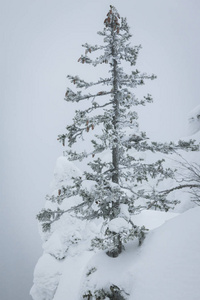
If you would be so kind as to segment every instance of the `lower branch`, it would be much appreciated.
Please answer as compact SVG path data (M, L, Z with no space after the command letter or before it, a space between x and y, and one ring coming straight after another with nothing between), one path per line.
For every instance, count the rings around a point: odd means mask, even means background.
M186 188L191 188L189 189L196 188L200 188L200 184L183 184L185 185L180 185L172 188L170 189L165 190L158 192L161 194L168 194L176 190L178 190Z

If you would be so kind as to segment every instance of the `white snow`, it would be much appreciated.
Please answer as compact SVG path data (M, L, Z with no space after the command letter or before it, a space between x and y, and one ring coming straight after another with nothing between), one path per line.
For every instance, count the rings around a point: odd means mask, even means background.
M89 291L93 292L102 288L109 290L111 285L116 285L121 289L128 300L199 300L200 296L200 207L196 207L180 214L180 208L176 212L162 212L150 210L144 210L139 214L130 217L134 225L144 226L150 230L140 248L137 240L128 243L125 250L116 258L110 258L102 251L90 250L91 239L100 231L101 219L90 223L78 219L66 213L59 220L52 224L51 232L43 236L43 245L44 253L37 263L34 273L34 284L30 292L34 300L81 300L83 294ZM52 187L52 194L57 195L58 189L69 184L73 175L82 173L63 156L57 160ZM121 204L120 209L120 214L118 218L112 220L107 224L110 230L116 232L125 232L130 225L128 221L130 216L126 204ZM59 207L67 209L80 202L80 197L70 197ZM57 208L57 204L47 201L46 207ZM92 182L85 182L85 188L92 188ZM189 195L185 197L189 204Z
M49 300L53 299L55 293L60 279L62 263L53 257L49 254L44 254L39 260L35 268L34 275L34 284L30 292L30 293L34 300L43 300L41 299Z
M127 222L124 218L119 217L119 218L112 219L108 224L108 227L111 232L119 233L124 231L125 230L131 229L131 224Z
M93 254L91 251L86 251L84 252L78 256L74 256L72 257L70 256L64 261L63 266L63 273L61 277L57 291L53 299L54 300L59 300L63 299L76 300L80 299L79 296L80 290L79 292L80 285L84 271L85 267Z
M142 247L137 263L132 265L133 282L130 300L160 300L186 300L190 299L194 300L198 300L200 296L200 238L199 234L200 222L200 207L190 210L169 221L149 234Z
M132 218L131 219L134 224L138 226L143 226L143 225L150 230L154 229L160 226L166 222L166 221L179 215L179 213L170 212L166 212L151 210L143 210L140 214L132 216Z
M80 176L82 175L81 170L77 168L73 162L68 161L68 160L66 157L62 156L57 159L55 168L54 173L54 178L51 184L51 191L57 190L63 186L68 185L70 185L72 176L73 177Z
M51 231L46 233L42 232L40 227L41 237L43 241L43 248L44 252L42 256L39 260L35 268L34 275L34 284L30 292L33 299L36 300L52 300L56 291L57 287L60 287L60 275L68 273L70 280L68 280L70 288L70 293L76 289L74 284L73 286L72 267L74 263L74 266L77 259L80 266L79 258L87 256L86 252L91 256L92 252L87 252L91 244L91 239L96 233L98 229L98 224L88 224L87 222L74 217L68 213L64 213L58 221L54 222L51 226ZM59 157L57 160L54 175L54 179L51 185L52 193L50 194L57 196L58 194L58 189L70 184L73 176L81 176L81 172L73 163L68 161L66 157ZM79 203L81 199L77 195L64 200L59 206L60 209L66 210ZM58 204L46 200L45 207L57 210ZM91 186L91 182L88 181L86 185L87 189ZM78 279L77 269L75 269L75 275ZM65 268L66 265L67 271Z
M126 299L133 300L189 300L198 300L200 293L200 238L199 234L200 222L200 206L186 212L180 215L177 214L145 211L136 217L137 224L141 223L153 228L159 226L155 229L150 231L142 246L139 248L137 241L132 242L127 245L125 250L118 258L110 258L104 252L100 251L96 254L92 251L81 249L81 246L76 246L76 253L71 253L63 260L59 261L48 254L44 254L36 266L34 286L31 291L34 300L49 299L57 300L68 299L79 300L81 295L89 290L92 291L103 288L108 290L113 283L130 295ZM173 218L165 222L168 218ZM117 225L120 223L118 219Z
M137 246L136 242L128 244L125 251L118 257L113 259L101 252L92 257L85 270L85 274L92 274L83 276L80 294L90 291L92 292L100 288L108 289L113 283L130 295L126 299L133 300L186 300L190 299L194 300L198 300L200 295L200 238L199 234L200 222L200 207L190 210L168 221L163 225L149 233L141 248Z
M65 257L65 248L64 248L61 240L62 238L62 233L58 231L55 231L50 237L43 245L44 252L48 253L60 259L63 259L61 258Z
M130 214L128 210L128 205L126 204L120 204L120 212L119 216L122 217L126 218L124 219L129 219L130 218Z

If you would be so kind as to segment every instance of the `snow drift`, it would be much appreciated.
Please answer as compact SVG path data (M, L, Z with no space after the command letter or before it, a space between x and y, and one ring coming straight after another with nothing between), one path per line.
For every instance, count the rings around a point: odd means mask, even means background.
M130 300L186 300L190 299L195 300L199 300L200 290L200 239L199 235L200 221L200 206L190 210L169 220L159 227L151 231L140 248L135 241L126 245L126 249L117 259L110 258L102 251L95 253L91 251L85 251L73 256L68 256L62 261L58 261L49 255L45 254L39 261L35 271L35 283L31 293L34 300L49 299L58 300L69 299L76 300L83 299L82 296L90 290L92 292L100 288L108 289L112 284L118 286ZM164 221L163 213L158 212L154 212L154 216L147 218L149 223L151 218L154 225L157 218L157 224Z
M137 241L129 242L126 246L126 250L118 258L110 258L102 251L91 250L90 244L91 240L99 230L99 223L82 221L66 213L58 221L53 224L50 233L40 232L43 242L44 253L37 263L34 274L34 284L30 292L33 300L79 300L89 293L94 295L96 290L103 289L109 291L112 286L118 286L124 299L133 300L199 300L200 296L200 238L199 234L200 224L200 207L190 208L196 205L190 201L188 194L178 192L173 196L181 199L181 204L176 207L175 212L144 211L140 214L132 217L132 221L139 226L145 225L150 230L142 246L138 247ZM64 157L60 157L57 161L53 181L51 185L52 195L57 195L60 188L69 184L72 176L81 176L81 171ZM200 111L200 105L191 114L190 122L195 128L193 138L199 141L200 137L198 116ZM67 209L80 202L80 198L76 196L63 201L63 209ZM199 153L186 153L187 161L199 161ZM45 208L56 209L56 204L46 200ZM112 228L120 225L113 222L109 223ZM121 224L123 228L128 224ZM87 299L94 300L94 298Z
M126 249L118 258L111 258L101 251L93 252L90 248L90 241L99 229L97 223L87 223L72 217L67 213L62 216L60 220L54 223L50 233L46 234L41 232L43 243L44 254L37 263L34 274L34 284L31 290L33 300L80 300L89 290L92 294L98 289L109 290L112 285L118 286L126 299L134 300L161 300L186 300L190 299L195 300L199 299L200 291L200 239L199 235L200 221L200 207L189 210L180 215L174 212L144 211L140 214L133 216L134 223L139 226L145 225L150 231L142 246L138 247L137 241L127 244ZM67 184L65 179L70 180L68 174L81 173L74 165L62 156L57 161L52 189L52 193L56 194L63 184ZM63 205L68 208L80 199L73 198ZM54 203L46 201L46 208ZM69 234L73 237L69 244ZM117 224L109 224L113 226Z

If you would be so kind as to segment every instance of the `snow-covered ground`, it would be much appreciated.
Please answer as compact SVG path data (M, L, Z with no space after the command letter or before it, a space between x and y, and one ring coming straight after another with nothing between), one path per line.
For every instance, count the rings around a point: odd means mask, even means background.
M199 299L200 295L200 239L199 235L200 221L200 207L197 207L186 212L174 218L149 234L141 248L137 261L131 268L133 276L131 294L130 299L140 300L156 300L160 299L165 300L189 300L187 299L195 300Z
M107 289L113 284L124 290L127 295L127 299L134 300L189 300L198 300L200 296L200 238L199 234L200 222L200 207L196 207L185 212L179 215L170 213L166 214L159 212L148 212L141 216L141 220L147 218L147 222L160 227L151 230L141 247L139 247L136 241L128 244L125 251L117 258L110 258L104 252L100 251L96 253L87 250L82 252L77 255L68 256L62 261L57 260L49 254L44 254L39 260L35 270L35 282L31 292L34 299L39 300L43 299L48 300L52 299L57 300L70 299L74 300L82 299L80 296L87 292L102 288Z
M174 218L158 228L151 231L141 247L138 247L136 243L131 243L127 246L125 251L116 259L109 258L105 253L99 253L94 256L87 265L85 273L97 269L91 275L87 276L83 279L82 292L90 290L105 288L109 289L110 284L116 285L127 293L127 299L134 300L178 300L199 299L200 293L200 240L199 236L200 220L200 207L190 210Z
M145 211L132 217L134 224L148 228L149 232L143 243L139 248L137 240L128 243L125 250L116 258L109 258L104 251L91 250L90 244L91 240L99 230L100 223L81 221L66 213L56 222L52 225L50 233L41 233L44 253L36 265L34 275L34 284L31 290L31 295L34 300L76 300L85 299L82 295L94 294L96 290L104 289L109 292L111 286L115 285L120 289L124 299L135 300L200 300L200 294L200 207L191 202L188 194L177 192L174 196L182 201L173 212ZM57 161L51 188L52 195L57 196L60 188L69 184L72 176L79 176L82 172L64 157L60 157ZM190 127L192 123L193 138L200 142L200 131L196 132L199 125L199 114L200 110L198 106L190 115ZM79 197L72 197L64 201L61 208L67 209L71 206L80 202ZM199 161L199 153L189 153L185 156L188 161ZM46 200L45 208L56 209L56 204ZM120 222L116 224L111 221L109 226L118 226ZM94 296L86 299L95 300Z
M95 252L90 250L90 240L98 230L98 224L88 224L73 218L66 214L57 222L53 225L50 234L42 234L44 254L39 260L36 266L34 274L34 284L31 290L31 294L34 300L61 300L66 299L77 300L82 299L81 296L88 292L103 288L109 290L110 285L115 285L124 291L124 295L127 299L140 300L152 299L153 300L179 300L195 300L200 298L200 239L199 235L200 221L200 207L196 207L181 214L172 212L145 211L133 217L136 225L145 225L150 231L142 246L140 248L137 241L131 242L126 246L126 250L117 258L110 258L104 252L100 251ZM75 174L79 174L79 170L75 168L71 162L68 162L66 158L62 157L57 160L54 177L52 184L52 192L54 195L64 182L67 176L67 170ZM80 234L82 238L82 243L76 244ZM47 201L46 207L52 207L52 203ZM69 244L69 234L73 237Z

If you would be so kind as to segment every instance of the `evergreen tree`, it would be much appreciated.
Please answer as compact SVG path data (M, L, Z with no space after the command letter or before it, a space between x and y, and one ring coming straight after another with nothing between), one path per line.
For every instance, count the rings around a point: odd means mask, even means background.
M158 182L168 178L173 178L174 172L170 169L164 169L163 160L158 160L148 165L142 158L138 158L138 153L147 151L158 152L166 154L171 153L178 149L197 150L194 141L174 143L162 143L150 142L145 133L139 131L137 112L133 108L138 105L144 105L152 102L152 97L148 94L141 100L137 99L133 91L137 86L144 85L146 79L154 80L157 76L139 72L135 67L136 62L141 46L130 47L130 40L131 36L126 18L121 18L115 7L111 6L104 22L104 30L97 33L104 38L104 44L100 46L87 44L82 45L85 49L85 54L80 57L78 61L95 67L101 64L106 64L109 70L107 78L100 78L95 82L87 82L77 76L67 76L71 83L75 85L76 91L68 87L64 99L69 102L85 103L85 109L76 109L72 124L66 127L66 133L58 136L64 146L67 139L68 147L66 154L69 160L88 160L88 167L83 176L74 178L74 185L63 187L58 196L51 199L60 203L68 197L78 195L82 197L82 203L72 208L68 212L75 213L77 217L81 217L90 220L102 217L104 228L100 236L93 240L93 245L106 250L108 255L114 257L118 256L123 249L124 243L136 236L141 244L145 234L146 228L136 226L130 216L137 213L143 208L154 208L166 211L174 206L178 201L167 201L165 193L159 193L154 190L148 191L142 188L142 184L151 178ZM56 211L44 210L38 215L38 219L42 222L44 230L48 230L52 222L58 219L65 211L59 209ZM91 151L75 151L74 147L79 138L84 140L88 133L93 135L91 141L92 147ZM98 92L92 92L84 93L83 90L89 90L98 86L102 86ZM132 67L131 73L125 73L126 64ZM101 54L94 59L92 53L99 50ZM110 154L109 159L105 159L105 154ZM132 134L127 134L128 130ZM90 183L90 189L87 184Z

